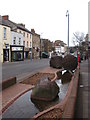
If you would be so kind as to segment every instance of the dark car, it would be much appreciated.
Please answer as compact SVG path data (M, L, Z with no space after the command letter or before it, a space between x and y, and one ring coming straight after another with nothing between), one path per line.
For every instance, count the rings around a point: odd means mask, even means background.
M42 52L42 58L49 58L49 54L46 52Z

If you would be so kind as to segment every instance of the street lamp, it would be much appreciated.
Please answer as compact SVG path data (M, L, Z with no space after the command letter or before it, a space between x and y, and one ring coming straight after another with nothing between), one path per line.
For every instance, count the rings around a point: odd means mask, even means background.
M67 18L68 16L68 55L69 53L69 11L67 9L66 16Z

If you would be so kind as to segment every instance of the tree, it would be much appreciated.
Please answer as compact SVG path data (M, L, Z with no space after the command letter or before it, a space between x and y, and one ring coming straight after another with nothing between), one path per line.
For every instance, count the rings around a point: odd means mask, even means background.
M73 33L73 42L76 47L77 45L77 48L81 55L88 53L87 52L88 44L88 34L85 35L85 34L81 32L82 33L78 32L74 32L76 33Z
M84 40L85 39L85 35L82 31L80 34L80 32L77 32L73 33L73 42L75 46L78 46L76 45L81 46L81 44Z

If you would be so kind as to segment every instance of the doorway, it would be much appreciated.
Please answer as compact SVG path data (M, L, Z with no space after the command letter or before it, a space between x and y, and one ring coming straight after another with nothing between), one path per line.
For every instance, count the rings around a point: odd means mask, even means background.
M3 49L3 60L4 62L9 61L9 49Z

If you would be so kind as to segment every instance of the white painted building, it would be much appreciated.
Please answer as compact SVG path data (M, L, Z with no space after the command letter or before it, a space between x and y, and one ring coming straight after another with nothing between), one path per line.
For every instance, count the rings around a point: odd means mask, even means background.
M11 53L11 61L20 61L24 60L24 44L23 46L24 37L22 33L14 32L16 31L11 31L11 43L10 47Z
M18 46L22 45L23 46L24 37L23 34L17 32L11 31L11 45L20 45Z
M61 46L55 46L55 53L56 51L57 55L61 55L65 53L66 51L66 47L64 46L65 47Z

